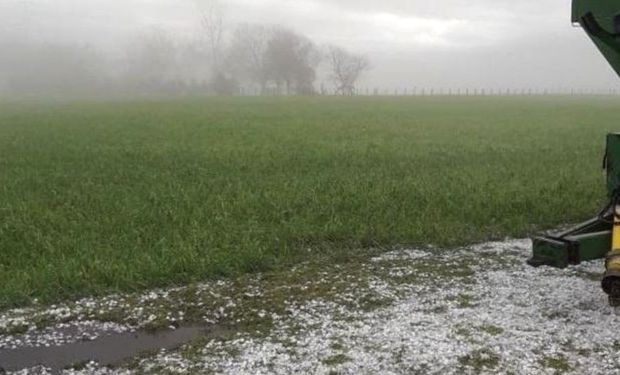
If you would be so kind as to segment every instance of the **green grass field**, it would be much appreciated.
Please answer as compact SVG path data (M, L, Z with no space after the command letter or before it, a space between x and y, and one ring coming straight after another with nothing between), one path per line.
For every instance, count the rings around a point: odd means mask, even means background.
M23 305L38 297L43 303L81 296L164 286L281 267L314 256L338 257L341 261L360 248L434 245L446 247L509 236L524 236L538 230L585 219L595 214L605 198L601 162L606 131L620 128L620 99L551 97L509 98L252 98L90 103L0 103L0 307Z

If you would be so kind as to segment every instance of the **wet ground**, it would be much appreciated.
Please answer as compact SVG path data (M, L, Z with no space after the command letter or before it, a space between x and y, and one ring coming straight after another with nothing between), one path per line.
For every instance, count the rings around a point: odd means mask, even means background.
M564 270L545 268L534 269L524 265L531 248L528 240L515 240L479 245L451 251L434 249L404 250L351 260L345 264L304 264L284 273L262 275L146 293L85 300L54 306L42 306L0 313L0 365L8 371L20 369L17 373L51 373L55 370L67 373L163 373L287 374L298 373L335 374L459 374L463 373L592 374L620 373L619 311L609 307L600 287L601 262L595 262ZM226 327L220 335L210 327ZM148 334L152 329L158 331L160 336Z
M171 330L163 330L156 332L141 331L111 334L105 334L92 340L85 340L62 345L56 345L25 347L0 351L0 361L5 371L12 371L41 366L53 373L60 373L64 369L76 364L81 364L93 361L105 366L119 365L124 361L147 352L175 349L182 345L200 338L217 336L218 332L203 326L186 326Z

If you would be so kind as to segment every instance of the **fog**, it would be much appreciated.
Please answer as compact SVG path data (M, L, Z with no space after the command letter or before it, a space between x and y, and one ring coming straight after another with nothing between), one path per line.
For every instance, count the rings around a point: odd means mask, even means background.
M523 0L519 2L504 0L435 0L136 0L0 0L0 93L12 95L57 95L167 93L271 94L461 92L472 90L524 92L530 90L603 92L620 89L618 79L583 31L570 24L570 0Z

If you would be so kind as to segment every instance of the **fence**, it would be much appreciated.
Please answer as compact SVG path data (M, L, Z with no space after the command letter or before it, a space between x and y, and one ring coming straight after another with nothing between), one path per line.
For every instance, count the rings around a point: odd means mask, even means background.
M591 89L557 88L553 89L547 88L507 88L503 89L493 88L434 88L420 87L395 89L386 89L365 87L355 90L354 96L527 96L550 95L579 96L611 96L620 95L620 89ZM238 94L242 96L254 96L265 95L267 96L278 95L276 91L262 91L256 88L240 88ZM315 94L319 95L330 96L339 95L332 88L320 87Z
M392 89L364 88L356 90L356 95L361 96L523 96L546 95L585 96L614 96L620 94L620 89L575 89L567 88L557 89L535 88L519 89L509 88L505 89L489 88L414 88ZM321 95L334 95L334 92L329 90L322 90Z

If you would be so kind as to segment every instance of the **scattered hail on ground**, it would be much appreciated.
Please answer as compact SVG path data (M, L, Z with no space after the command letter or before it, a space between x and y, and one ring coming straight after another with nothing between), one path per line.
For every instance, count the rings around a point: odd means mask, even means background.
M594 262L564 270L545 268L533 269L524 264L531 248L528 240L510 240L449 251L431 249L394 251L386 254L356 258L345 264L304 264L282 273L249 276L236 280L214 282L167 290L159 290L140 295L113 296L52 306L39 306L3 312L0 317L0 358L6 371L25 374L63 372L68 374L163 373L287 374L300 373L333 374L431 374L490 373L545 374L568 373L607 374L620 372L618 328L619 312L609 307L599 285L602 262ZM83 345L135 332L136 337L158 330L165 335L177 329L201 326L204 333L181 346L143 353L137 357L121 359L122 355L106 363L99 363L83 358L77 363L66 363L48 367L17 361L19 355L35 350L42 360L60 345Z

